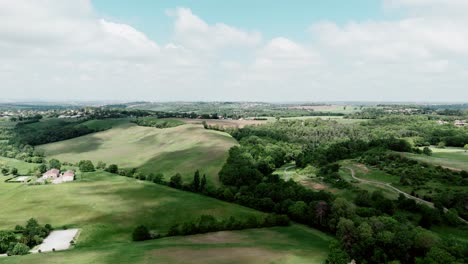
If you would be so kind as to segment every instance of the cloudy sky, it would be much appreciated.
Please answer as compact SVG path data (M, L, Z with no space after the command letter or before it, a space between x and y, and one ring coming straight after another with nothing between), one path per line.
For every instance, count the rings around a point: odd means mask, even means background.
M279 1L253 0L220 1L216 0L133 1L126 0L0 0L0 100L129 100L172 101L176 100L320 101L468 101L468 0L393 0L319 1L299 0Z

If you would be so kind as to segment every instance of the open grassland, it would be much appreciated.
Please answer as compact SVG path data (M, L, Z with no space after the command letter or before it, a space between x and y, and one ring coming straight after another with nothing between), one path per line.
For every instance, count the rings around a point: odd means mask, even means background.
M131 242L131 233L136 225L144 224L155 232L166 233L172 224L185 222L205 214L212 215L221 220L233 216L239 219L245 219L251 216L262 217L263 213L237 205L151 183L101 172L83 174L76 182L66 184L33 186L21 184L10 184L0 181L0 198L3 203L0 216L0 230L11 229L33 216L41 223L49 223L58 228L64 226L81 229L76 247L70 251L37 254L17 257L0 258L0 263L154 263L322 263L328 251L328 245L332 238L318 231L299 225L284 227L213 233L183 237L173 237L143 242Z
M32 217L37 218L42 223L49 223L57 227L65 226L82 228L79 245L84 247L109 242L128 242L132 231L135 226L142 224L157 232L166 233L172 224L196 218L202 214L210 214L222 219L234 216L242 219L249 216L261 216L259 212L243 207L223 202L203 196L177 190L147 182L141 182L133 179L101 172L83 173L78 180L72 183L56 185L43 185L35 186L20 184L10 184L0 180L0 198L3 202L0 225L0 229L10 229Z
M71 264L104 263L108 264L121 263L149 264L154 263L193 263L197 264L240 263L288 263L293 264L305 263L316 264L323 263L328 252L328 246L333 238L315 230L299 225L294 225L290 227L283 227L211 233L184 237L173 237L150 241L134 243L125 243L105 244L93 247L77 247L70 251L30 255L18 257L10 257L0 260L1 263L18 264L52 263Z
M13 168L13 167L18 169L18 174L21 175L27 175L29 172L34 171L38 164L29 163L15 159L8 158L4 157L0 157L0 167L6 167ZM3 176L0 176L0 181L2 181Z
M432 152L432 156L428 156L420 154L404 153L406 157L418 160L424 162L445 167L450 169L459 170L464 170L468 171L468 152L466 152L461 148L448 148L442 149L431 147Z
M47 158L56 158L60 160L75 163L81 160L103 161L109 164L115 164L125 168L137 168L143 173L163 173L168 178L178 172L187 180L191 179L195 170L200 169L202 174L207 174L208 182L217 183L217 174L226 160L229 148L237 144L236 140L226 133L205 129L200 125L191 124L162 129L138 126L134 124L126 123L109 130L55 143L43 145L36 148L45 152Z

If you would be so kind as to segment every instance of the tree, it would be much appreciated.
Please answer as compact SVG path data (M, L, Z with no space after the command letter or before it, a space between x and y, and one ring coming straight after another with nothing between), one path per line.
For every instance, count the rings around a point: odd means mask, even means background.
M6 167L2 167L1 172L4 176L7 176L9 173L9 169Z
M119 170L117 165L116 164L112 164L108 166L106 170L107 172L116 174L117 172L118 174L118 170Z
M135 228L132 234L132 237L133 241L142 241L151 239L151 235L147 227L143 225L140 225Z
M0 254L2 254L6 253L10 245L10 243L16 242L16 237L14 233L9 231L0 231Z
M60 171L61 167L61 162L59 160L55 159L51 159L50 161L49 159L49 169L59 169Z
M423 148L423 154L429 156L433 155L432 154L432 150L430 148L426 146L426 147Z
M95 171L95 168L93 164L90 160L81 160L78 165L81 172L91 172Z
M458 226L460 223L459 216L457 210L453 208L451 208L445 213L444 217L447 223L452 226Z
M13 167L13 169L12 167L10 173L15 176L18 174L18 169Z
M40 164L38 167L38 171L42 174L46 172L47 171L47 167L46 164Z
M159 184L163 183L164 175L161 173L157 173L153 178L153 182Z
M193 189L196 193L197 192L200 190L200 177L199 170L197 170L194 174L193 182L192 183Z
M464 147L465 152L467 152L468 150L468 144L465 144Z
M106 167L106 163L105 163L102 161L98 161L97 166L96 164L96 169L105 169Z
M26 245L22 243L16 243L12 250L7 253L10 255L25 255L29 253L30 248Z
M355 241L356 229L353 221L345 218L340 218L340 219L337 226L337 236L340 240L345 249L349 252Z
M181 177L180 173L177 173L177 174L171 177L170 180L169 186L173 188L176 188L180 189L182 186L182 175Z
M200 191L204 191L206 187L207 180L206 179L206 175L204 174L201 180L200 185Z
M333 242L330 246L330 248L328 256L326 260L326 264L347 264L349 263L351 259L347 252L341 248L340 244L337 242Z

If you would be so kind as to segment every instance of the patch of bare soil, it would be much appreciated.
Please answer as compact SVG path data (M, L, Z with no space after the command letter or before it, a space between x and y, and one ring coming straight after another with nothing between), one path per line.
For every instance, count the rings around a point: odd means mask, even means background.
M366 174L370 171L369 170L364 164L356 164L356 166L359 170L365 174Z
M200 235L188 236L187 239L188 242L199 244L215 244L236 243L241 243L243 240L243 236L239 234L234 233L232 232L222 231L220 232L212 233Z
M279 252L256 247L241 247L237 248L202 248L198 249L188 248L185 249L181 248L168 248L155 250L151 252L151 257L155 260L160 259L172 263L231 263L234 261L237 263L260 263L281 262L281 258L285 256Z

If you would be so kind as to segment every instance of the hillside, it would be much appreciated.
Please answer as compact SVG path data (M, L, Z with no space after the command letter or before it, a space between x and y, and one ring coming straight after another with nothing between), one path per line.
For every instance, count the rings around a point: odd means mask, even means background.
M216 183L218 173L226 159L229 148L237 144L234 139L225 133L205 129L200 125L191 124L162 129L138 126L134 124L125 123L105 131L95 133L72 139L39 146L36 149L44 151L47 158L56 158L62 161L77 163L81 160L103 161L109 164L113 163L125 168L137 168L144 173L163 173L168 178L178 172L182 174L185 179L190 179L196 169L200 169L202 174L206 173L209 181Z
M154 263L154 261L168 261L180 263L252 263L278 261L321 263L326 257L330 237L312 229L296 225L289 227L244 230L183 237L173 237L143 242L131 242L131 233L135 226L143 224L155 232L166 233L171 225L196 218L203 214L213 215L219 219L226 219L233 216L239 219L246 219L251 216L262 217L263 213L241 206L147 182L140 181L103 172L85 173L75 182L69 184L32 186L20 184L4 183L5 177L0 177L0 198L3 202L0 226L0 230L10 229L32 217L43 223L49 223L58 229L64 226L82 229L74 249L63 252L36 254L26 256L1 258L0 263ZM237 258L240 253L243 257Z

